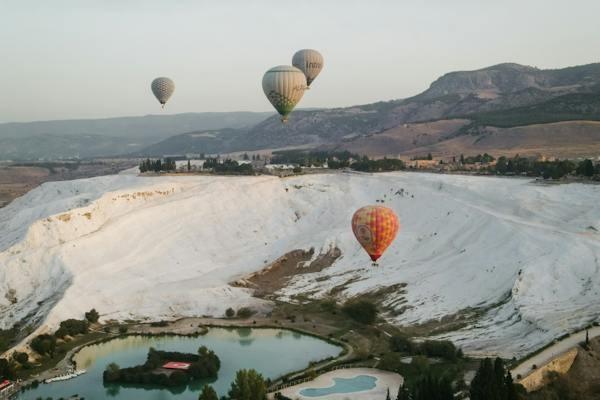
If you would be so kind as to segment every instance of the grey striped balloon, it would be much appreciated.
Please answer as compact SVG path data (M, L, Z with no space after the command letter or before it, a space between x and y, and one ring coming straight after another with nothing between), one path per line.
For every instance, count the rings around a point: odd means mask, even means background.
M301 70L305 74L307 81L307 85L310 87L311 84L321 71L323 67L324 63L322 55L318 51L311 49L304 49L300 50L294 54L292 62L293 66Z
M277 111L282 117L282 122L287 122L288 116L301 99L307 86L306 79L302 71L292 66L281 65L270 69L264 74L262 82L263 91L268 99Z
M151 85L151 89L154 95L163 107L172 95L174 91L175 87L174 83L170 78L164 77L160 77L153 80Z

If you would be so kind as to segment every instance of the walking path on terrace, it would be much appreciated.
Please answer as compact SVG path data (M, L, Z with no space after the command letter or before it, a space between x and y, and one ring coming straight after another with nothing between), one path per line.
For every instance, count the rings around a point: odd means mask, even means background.
M541 352L525 360L510 372L515 377L519 375L524 378L534 371L532 367L534 364L539 368L545 365L557 356L566 352L585 340L586 334L586 329L573 334L545 349ZM600 327L594 327L588 330L590 339L600 336Z

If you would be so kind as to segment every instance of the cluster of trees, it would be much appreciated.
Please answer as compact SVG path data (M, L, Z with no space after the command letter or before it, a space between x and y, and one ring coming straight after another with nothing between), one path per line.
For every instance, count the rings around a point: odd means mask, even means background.
M350 160L359 158L358 155L345 151L314 151L292 150L274 152L271 159L271 164L296 164L302 167L318 166L322 166L326 163L333 169L348 167Z
M350 163L350 168L357 171L366 172L380 172L391 171L404 170L406 167L405 163L401 160L397 159L391 159L385 158L377 160L372 160L365 156L364 155L361 159L351 164Z
M578 163L568 160L542 161L538 161L517 155L513 158L499 157L495 166L490 170L502 175L523 175L542 177L545 179L559 179L569 174L573 174L586 177L592 177L595 175L600 175L600 164L594 165L592 161L588 159L582 161Z
M433 160L433 157L431 153L429 153L425 156L416 156L412 157L412 160Z
M455 361L458 359L463 358L463 353L461 349L456 347L451 341L443 340L427 340L419 343L415 342L404 336L400 335L395 335L390 338L390 347L393 352L407 353L411 355L422 355L430 357L436 357L445 359L449 361Z
M226 159L222 161L216 158L209 158L205 160L203 167L205 169L210 169L217 173L222 174L250 175L252 175L254 172L252 165L248 163L239 164L236 160Z
M198 350L198 354L160 351L150 348L148 354L145 364L127 368L121 368L115 363L109 364L103 374L103 379L105 383L150 384L156 384L164 386L180 386L186 384L191 380L195 380L209 378L216 378L220 365L220 360L216 354L202 345ZM188 370L184 371L175 370L168 375L163 373L156 373L156 370L169 361L186 362L191 364Z
M600 163L594 165L592 161L588 159L585 160L580 162L576 169L576 174L581 176L590 177L594 176L595 175L600 175Z
M245 152L243 155L243 160L249 161L247 160L257 161L261 160L261 158L260 154L253 154L252 157L248 156L247 152L246 154Z
M6 359L2 358L0 358L0 378L4 378L13 380L16 376L15 364Z
M354 320L360 323L370 325L376 321L378 313L377 307L372 302L365 300L348 300L342 308L342 311Z
M495 161L495 158L487 153L482 154L484 155L479 154L476 156L469 156L465 158L461 153L460 160L461 164L466 164L485 163L489 163Z
M160 159L152 160L148 158L140 163L139 168L141 173L152 171L152 172L169 171L175 171L176 167L176 162L169 158L165 159L164 161Z
M54 357L56 349L56 336L48 334L41 334L34 338L31 342L30 347L36 352L42 356Z
M256 312L250 308L248 307L242 307L236 311L232 308L231 307L226 310L225 314L227 318L232 318L237 315L238 318L248 318L255 314Z
M415 382L415 383L410 389L404 384L400 387L395 400L454 400L454 390L453 392L451 381L445 377L439 377L429 372L428 372ZM391 400L388 390L388 395L386 400Z
M246 370L244 369L237 371L235 380L231 384L230 388L228 392L228 396L223 396L220 400L267 400L267 382L260 373L252 369ZM219 400L216 392L213 387L209 385L205 385L199 397L199 400Z
M482 360L479 368L474 378L471 383L470 392L470 400L518 400L523 390L522 386L514 384L510 372L506 371L503 361L497 357L493 363L491 359L487 358Z
M538 161L516 155L514 158L508 158L503 156L499 157L495 166L492 171L502 175L520 175L524 174L530 176L540 176L546 179L550 178L554 179L558 179L573 172L576 168L576 164L574 162L567 160L545 161Z
M89 325L88 320L67 319L67 320L61 322L59 328L55 333L55 337L59 338L63 338L68 335L73 336L79 334L84 334L88 333Z
M378 160L371 160L366 156L362 156L346 151L312 151L290 150L284 151L274 152L270 162L273 164L294 164L301 167L320 166L327 164L329 169L335 169L350 168L357 171L368 172L378 172L402 170L406 168L405 164L402 160L385 158Z

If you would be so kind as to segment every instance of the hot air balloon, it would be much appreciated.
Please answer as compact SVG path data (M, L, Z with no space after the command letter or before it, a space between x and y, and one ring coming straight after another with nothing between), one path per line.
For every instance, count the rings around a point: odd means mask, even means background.
M270 69L264 74L262 82L263 90L268 99L277 111L282 117L282 122L287 122L287 117L301 99L307 86L305 76L302 71L292 66L281 65Z
M305 74L307 81L308 88L322 70L324 64L322 55L318 51L310 49L304 49L300 50L294 54L292 61L293 66L299 69Z
M352 230L358 241L372 259L373 265L377 265L376 262L393 241L400 227L398 218L394 212L389 208L381 206L367 206L361 208L354 213L352 220Z
M151 85L151 89L153 93L157 99L164 110L164 106L174 92L175 86L174 82L170 78L164 77L160 77L153 80Z

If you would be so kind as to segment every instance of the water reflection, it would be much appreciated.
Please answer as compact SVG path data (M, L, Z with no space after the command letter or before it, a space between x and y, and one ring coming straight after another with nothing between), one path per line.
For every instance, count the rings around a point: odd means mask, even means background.
M19 398L25 400L33 400L39 397L67 398L75 392L87 399L98 399L107 398L123 400L187 400L197 398L203 386L207 383L211 383L220 396L226 394L237 370L244 368L255 368L267 378L272 378L306 367L310 362L337 355L341 352L341 348L313 337L294 332L276 329L244 328L211 328L206 335L195 337L167 336L156 337L128 336L82 349L74 358L79 368L84 368L89 372L71 380L45 385L27 391ZM190 352L195 353L202 344L215 351L221 360L221 367L216 380L195 382L191 384L173 389L159 388L155 386L103 384L102 374L107 365L113 362L124 368L145 363L149 347L153 347L159 350Z

